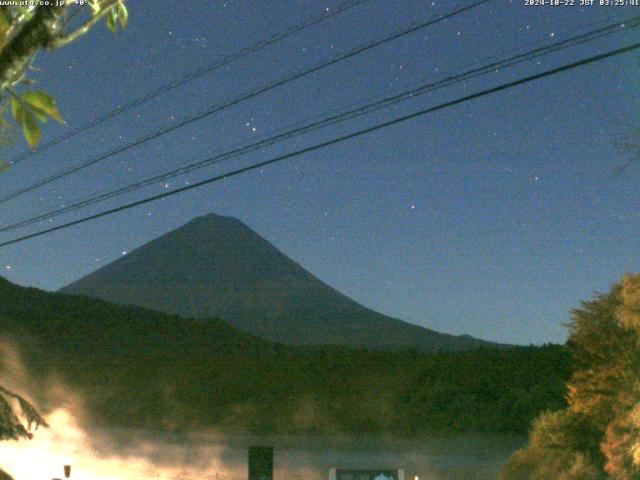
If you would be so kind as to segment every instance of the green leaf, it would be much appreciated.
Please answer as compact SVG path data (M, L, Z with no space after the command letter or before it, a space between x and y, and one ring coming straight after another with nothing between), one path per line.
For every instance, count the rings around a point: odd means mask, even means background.
M117 32L117 17L118 15L115 8L112 8L108 14L106 16L106 23L108 28L113 32Z
M42 110L35 108L31 107L31 108L27 107L28 110L39 120L43 123L47 123L48 118L47 118L46 114Z
M22 94L22 97L25 102L33 108L34 112L42 122L46 121L46 117L42 118L41 114L46 114L62 124L63 120L61 117L53 96L43 91L29 91Z
M23 118L22 125L23 133L27 142L31 148L34 148L40 140L41 134L40 129L36 121L36 118L32 112L27 110L23 110Z
M11 98L11 111L14 118L18 123L21 123L21 118L22 106L18 98L12 97Z
M121 1L118 5L118 10L117 15L120 22L121 26L123 29L126 27L128 20L128 11L123 1Z

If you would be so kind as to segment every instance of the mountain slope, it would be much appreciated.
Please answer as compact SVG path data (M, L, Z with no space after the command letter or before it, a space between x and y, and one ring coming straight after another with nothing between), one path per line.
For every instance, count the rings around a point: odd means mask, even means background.
M453 336L440 333L385 316L360 305L315 277L237 219L213 215L197 218L185 225L140 247L123 257L62 289L64 293L83 294L121 304L132 304L186 317L219 317L248 332L266 339L291 344L332 344L390 350L405 349L459 351L494 345L468 336Z

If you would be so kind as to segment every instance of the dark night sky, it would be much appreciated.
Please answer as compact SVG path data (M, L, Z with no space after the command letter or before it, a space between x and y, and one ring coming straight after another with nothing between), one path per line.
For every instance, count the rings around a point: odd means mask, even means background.
M363 304L390 315L441 331L512 343L564 342L569 311L596 290L603 291L624 272L638 270L640 211L639 169L635 164L618 176L615 170L633 157L627 144L638 127L638 54L631 53L473 101L257 171L63 231L0 249L3 276L20 284L55 290L201 214L214 213L236 216L320 278ZM474 10L375 49L150 142L0 206L2 225L227 149L371 97L395 93L498 57L638 14L639 7L526 7L523 2L495 0ZM57 98L67 125L46 127L45 139L52 138L177 77L339 4L331 0L210 1L130 0L130 25L115 36L103 24L71 46L37 57L39 83ZM371 0L358 7L175 90L20 164L0 177L0 189L4 193L190 115L220 101L441 12L469 2ZM637 40L638 32L628 30L614 36L410 100L395 107L257 152L42 224L0 235L1 241L286 152L393 117ZM6 152L6 159L25 149L21 142Z

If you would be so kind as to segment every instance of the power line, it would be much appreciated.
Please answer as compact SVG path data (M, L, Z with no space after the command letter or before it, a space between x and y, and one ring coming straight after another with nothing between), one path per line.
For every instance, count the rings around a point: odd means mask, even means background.
M438 81L426 84L380 100L315 121L238 148L159 174L155 175L108 192L90 196L68 205L39 214L18 222L0 227L0 232L10 231L92 205L138 189L213 165L306 133L384 108L429 92L527 61L609 35L623 31L621 25L625 25L625 30L640 27L640 16L636 16L584 33L518 54L456 75L448 76Z
M278 42L305 29L345 12L369 0L351 0L344 3L332 10L325 11L320 15L308 18L298 24L292 26L283 31L240 50L210 64L195 70L183 76L146 93L100 116L41 145L35 150L27 151L15 157L10 163L15 164L41 153L48 149L99 125L131 109L139 106L163 94L223 67L237 60Z
M168 197L260 168L281 162L287 159L308 153L410 120L472 100L505 90L543 78L639 49L640 43L636 43L616 49L575 62L538 73L491 88L412 113L339 137L323 142L261 162L206 179L196 183L133 202L54 227L36 232L11 240L0 243L0 247L4 247L83 223Z
M428 20L414 25L409 28L338 55L313 67L305 69L282 79L272 82L220 104L216 104L204 111L189 117L172 125L160 129L123 146L118 147L80 164L63 170L53 175L10 193L0 198L1 204L62 178L77 172L106 159L152 140L178 129L198 121L213 114L269 91L352 57L422 29L460 14L493 0L478 0L468 5L455 9L444 14L435 15Z

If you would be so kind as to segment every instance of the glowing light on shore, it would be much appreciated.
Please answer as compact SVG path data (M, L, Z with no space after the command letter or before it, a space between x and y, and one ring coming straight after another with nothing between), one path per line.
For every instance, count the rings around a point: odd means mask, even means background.
M32 440L3 442L0 451L0 466L13 476L16 480L48 480L54 478L63 478L63 465L72 465L72 478L87 480L122 480L138 478L169 479L178 478L187 479L192 478L226 480L233 477L230 471L214 463L221 451L214 445L194 449L186 445L167 445L147 439L142 440L138 443L132 442L130 453L117 452L105 446L103 451L99 445L110 445L105 441L98 441L80 427L70 410L59 409L46 416L51 428L39 428ZM151 458L164 458L166 462L153 462ZM234 477L242 472L233 472Z
M47 415L50 427L37 429L32 440L26 440L3 442L0 448L0 466L17 480L48 480L54 478L63 478L63 465L72 465L71 478L86 480L171 479L193 479L227 480L231 478L241 477L243 472L233 472L216 461L221 456L220 445L211 444L194 448L188 444L167 444L161 441L155 442L150 438L143 439L138 442L132 439L129 453L122 453L127 448L115 450L109 447L110 441L93 438L79 426L71 411L61 408Z
M59 407L43 414L50 427L37 429L32 440L4 441L0 444L0 467L17 480L49 480L53 478L64 478L64 465L71 465L71 479L92 480L161 479L204 479L226 480L243 475L241 471L232 471L236 467L222 466L219 459L225 456L223 439L212 435L191 439L187 437L180 442L168 441L167 437L136 430L98 430L92 428L93 422L83 406L83 399L59 378L52 376L45 382L36 382L27 372L18 350L11 341L0 338L0 384L14 391L33 403L34 398L45 398ZM29 394L37 391L41 392L41 396Z

